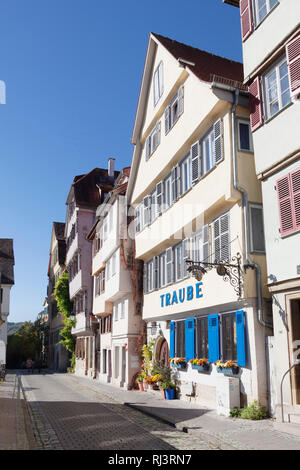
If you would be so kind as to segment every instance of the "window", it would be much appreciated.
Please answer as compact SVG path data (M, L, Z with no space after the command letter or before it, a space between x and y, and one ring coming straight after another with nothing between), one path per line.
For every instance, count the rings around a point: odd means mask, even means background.
M193 261L198 262L200 261L209 262L210 253L209 246L209 229L207 224L198 231L191 236L191 256Z
M214 133L212 130L202 141L201 147L202 153L201 151L202 159L201 157L202 162L201 169L201 176L202 176L208 172L215 164L214 142Z
M154 105L155 107L159 100L163 93L163 64L164 63L160 62L154 73L153 80L154 100Z
M145 157L147 161L150 156L151 156L158 146L160 142L160 122L157 122L154 128L151 132L149 136L147 138L145 144Z
M156 194L156 189L151 193L150 198L151 202L150 211L150 216L151 222L154 221L157 215L157 211Z
M120 319L124 319L125 317L125 300L121 301L119 305L120 305Z
M200 175L203 176L213 168L217 164L223 159L223 136L222 121L220 118L213 126L209 131L199 143L200 147ZM193 171L194 173L196 168L195 164L196 160L196 155L193 159ZM193 176L193 181L197 179L194 174Z
M174 125L182 113L183 111L183 87L181 86L178 90L178 91L172 99L169 106L165 109L165 134L167 134Z
M175 281L179 280L183 278L183 264L182 247L182 243L179 243L174 249L175 270Z
M265 239L264 235L263 214L263 210L261 205L255 204L249 204L250 216L250 235L251 251L265 253Z
M261 22L272 9L274 6L278 4L278 0L255 0L255 4L256 22L257 25Z
M246 151L253 152L253 148L252 135L250 127L250 122L246 120L240 120L239 118L238 123L238 136L239 150L242 151Z
M227 314L223 314L221 317L221 322L222 344L222 353L221 351L222 360L225 361L231 360L232 361L237 361L237 342L236 321L236 317L235 313L231 313Z
M159 286L160 288L165 286L166 284L166 251L159 256Z
M196 357L200 359L201 358L208 358L208 326L207 317L203 317L205 318L197 318L196 320L195 337L195 349Z
M213 256L214 262L228 261L230 257L229 222L229 212L221 216L214 221L213 224L214 249L214 254Z
M289 83L288 69L287 64L286 58L283 59L274 66L272 68L264 77L263 82L264 82L265 96L266 109L265 110L267 118L270 118L286 106L291 102Z
M180 321L176 321L175 324L175 357L185 357L185 322L186 321L182 320Z
M171 174L169 174L165 180L164 182L165 196L164 201L165 205L165 209L166 209L171 206L172 202L172 193L171 191L172 187L171 180L172 182Z
M114 320L115 322L118 321L118 304L117 302L114 306Z

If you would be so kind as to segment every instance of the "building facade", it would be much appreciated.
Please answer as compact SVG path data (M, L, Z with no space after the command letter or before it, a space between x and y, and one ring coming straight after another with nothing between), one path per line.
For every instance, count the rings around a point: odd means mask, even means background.
M73 304L73 314L76 319L76 324L71 333L76 337L76 354L75 373L79 375L85 375L93 377L95 372L94 340L95 340L92 312L93 290L93 279L91 275L92 257L92 243L87 238L88 233L95 220L96 209L104 200L108 192L112 189L119 172L115 171L113 165L114 159L109 159L108 169L102 169L96 168L84 175L76 176L70 189L67 201L67 214L65 227L66 247L66 265L69 275L69 288L70 298Z
M64 327L63 316L59 313L56 300L54 294L54 290L56 283L64 271L65 269L66 247L65 237L64 233L65 229L65 224L60 222L53 222L50 247L48 273L47 303L49 330L49 339L47 363L50 369L65 372L70 364L70 357L69 353L61 343L60 331Z
M10 293L11 289L14 284L14 262L13 239L0 239L0 365L5 366L6 362L7 331L7 319L10 312Z
M96 339L96 377L100 380L127 389L134 387L134 379L140 368L138 339L143 330L143 324L139 302L139 274L134 261L134 242L127 234L128 223L126 201L125 197L130 168L124 168L120 173L113 188L103 204L98 207L95 223L87 238L93 241L93 253L92 272L94 279L93 308L93 314L99 323Z
M263 404L267 404L268 392L266 376L265 339L271 332L271 320L266 281L265 251L262 218L261 186L256 177L250 127L248 93L243 84L243 69L242 64L219 57L151 32L149 41L132 139L134 150L127 194L128 203L135 208L135 238L136 258L144 262L144 285L143 318L147 323L148 340L155 338L154 359L166 361L166 357L183 357L188 364L184 371L176 372L181 398L217 408L220 390L224 388L225 376L217 372L215 361L233 361L239 373L233 379L238 387L239 406L258 400ZM188 361L195 358L207 358L210 363L209 371L203 374L193 370Z
M300 260L299 256L300 236L300 137L299 133L300 111L299 101L300 93L300 2L293 0L243 0L226 2L239 7L241 16L245 82L249 87L251 114L251 124L255 156L256 173L262 184L268 275L268 288L272 295L273 305L274 336L269 346L269 379L272 389L271 406L273 414L281 418L281 395L280 386L283 376L299 357L300 293ZM296 365L286 377L283 384L283 402L285 409L285 421L292 420L300 404L300 365Z

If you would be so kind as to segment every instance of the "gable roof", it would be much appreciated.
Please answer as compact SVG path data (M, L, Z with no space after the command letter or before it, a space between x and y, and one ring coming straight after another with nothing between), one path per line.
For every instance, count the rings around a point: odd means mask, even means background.
M189 63L187 64L182 63L187 66L200 80L212 84L214 75L241 82L243 82L243 64L239 62L228 59L182 43L155 33L151 33L172 55L174 58L180 62L180 58Z
M70 192L68 197L67 202L68 203L71 193L73 192L76 206L83 206L92 208L96 208L101 202L101 199L99 191L99 187L103 187L105 193L113 187L115 179L118 177L119 171L114 171L114 178L111 178L108 174L108 169L95 168L88 173L83 175L78 175L74 177Z
M14 262L13 239L0 239L0 284L4 284L13 285L14 283Z

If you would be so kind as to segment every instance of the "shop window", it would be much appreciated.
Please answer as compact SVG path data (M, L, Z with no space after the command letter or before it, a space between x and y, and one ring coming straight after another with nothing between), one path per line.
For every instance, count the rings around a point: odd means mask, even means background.
M183 320L175 322L175 357L185 357L185 321Z
M205 318L198 318L196 319L195 340L195 347L196 357L199 358L208 358L208 326L207 317L203 317Z
M237 344L236 321L236 317L235 313L230 313L222 315L221 327L222 335L222 348L221 355L223 361L237 361Z

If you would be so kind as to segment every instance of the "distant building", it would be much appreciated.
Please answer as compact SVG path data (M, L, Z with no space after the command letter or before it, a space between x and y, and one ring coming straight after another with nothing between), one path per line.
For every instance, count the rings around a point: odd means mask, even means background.
M104 200L106 196L113 188L115 180L119 173L114 170L114 159L108 159L108 169L96 168L84 175L80 175L75 177L69 192L67 200L67 214L65 227L66 247L66 265L69 275L69 286L70 298L73 303L73 313L76 318L76 324L71 333L76 337L76 358L75 374L93 376L94 366L93 342L94 338L93 327L91 318L93 293L93 279L91 275L92 263L92 243L86 237L95 220L96 209Z
M49 323L49 340L48 363L48 367L54 370L62 371L66 371L69 365L70 355L69 353L61 343L60 331L64 327L63 316L59 314L56 300L54 296L54 289L57 281L64 271L65 269L66 244L64 234L65 224L60 222L53 222L49 259L48 276L48 291L47 304Z
M7 334L7 318L10 312L10 292L11 288L14 284L14 262L13 239L0 239L0 364L6 364L6 356Z

